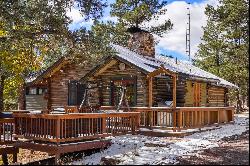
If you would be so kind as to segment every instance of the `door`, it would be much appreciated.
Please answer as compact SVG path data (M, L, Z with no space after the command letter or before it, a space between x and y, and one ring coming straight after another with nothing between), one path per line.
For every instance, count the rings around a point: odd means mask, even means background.
M201 100L201 83L199 83L195 82L193 87L194 89L194 106L196 107L200 107L201 105L200 106Z

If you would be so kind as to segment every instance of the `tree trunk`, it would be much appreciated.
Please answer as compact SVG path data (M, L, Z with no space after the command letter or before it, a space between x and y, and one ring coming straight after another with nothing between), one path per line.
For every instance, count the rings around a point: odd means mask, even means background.
M18 103L18 109L21 110L25 110L25 91L26 93L25 88L25 84L23 84L19 89L19 96L18 101L19 105Z
M246 98L244 94L242 97L242 103L243 111L245 108L245 104Z
M242 110L242 104L240 98L239 90L237 90L237 106L236 113L240 113Z
M0 112L3 112L4 110L4 100L3 96L4 86L5 76L3 75L1 75L0 82Z
M247 91L246 101L247 99L247 106L249 109L249 88Z

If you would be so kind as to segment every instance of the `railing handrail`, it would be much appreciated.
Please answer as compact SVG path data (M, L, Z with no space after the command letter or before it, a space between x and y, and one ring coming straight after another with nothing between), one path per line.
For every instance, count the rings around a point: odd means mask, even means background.
M133 108L134 107L130 108L132 112L133 111L140 112L151 111L164 112L168 112L170 113L172 112L187 111L185 112L190 111L212 111L229 110L233 110L236 108L232 107L178 107L174 108L168 107L135 107Z
M67 119L84 118L99 118L116 117L128 117L135 116L139 115L139 112L122 112L120 113L78 113L60 114L37 114L21 113L17 113L13 114L14 119L16 117L36 118L40 118L53 119Z
M0 118L0 123L14 123L14 118Z

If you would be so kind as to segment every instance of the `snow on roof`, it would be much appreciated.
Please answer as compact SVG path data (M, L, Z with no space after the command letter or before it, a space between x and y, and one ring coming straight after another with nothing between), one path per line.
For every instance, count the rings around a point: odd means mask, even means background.
M25 83L31 83L32 82L40 75L45 71L45 69L41 69L41 70L34 72L29 73L29 74L25 79Z
M122 46L121 46L113 44L111 45L117 53L117 56L123 59L148 72L151 72L158 68L163 64L165 68L170 70L171 71L189 75L190 76L192 76L205 79L213 80L217 82L217 85L224 86L226 86L238 88L237 86L215 75L201 69L193 65L181 60L176 61L174 58L172 58L160 55L156 55L156 57L155 58L143 56L136 53Z
M148 72L151 72L158 68L158 64L154 63L153 63L149 60L146 59L142 56L124 47L117 45L112 44L112 48L118 53L116 55L121 58L133 64L138 67L143 69ZM148 65L149 64L151 65Z

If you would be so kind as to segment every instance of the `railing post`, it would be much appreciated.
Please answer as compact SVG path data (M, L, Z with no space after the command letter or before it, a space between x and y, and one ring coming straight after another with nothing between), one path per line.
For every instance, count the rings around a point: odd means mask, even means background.
M194 120L194 126L198 126L198 111L196 109L194 113L195 114L194 117L195 115Z
M131 119L130 123L131 121L130 126L131 124L131 129L132 135L135 135L135 125L136 127L135 122L135 115L133 115L129 118Z
M176 129L176 110L174 110L173 113L173 130L175 133Z
M210 122L210 113L211 112L207 111L208 117L207 115L208 120L207 123L209 126Z
M102 120L102 132L103 134L107 132L106 129L106 117L103 117Z
M179 111L178 116L179 114L178 118L178 122L179 132L181 130L182 126L182 111Z
M217 112L218 112L217 121L219 125L220 122L220 111L219 108Z
M141 113L140 113L136 115L136 129L140 127L140 125Z
M231 112L232 120L234 123L234 110L236 109L232 109Z
M150 119L149 117L150 122L150 126L152 129L153 125L153 118L154 114L153 116L153 111L150 111L149 114Z
M59 116L56 120L56 143L59 144L60 134L60 120Z

